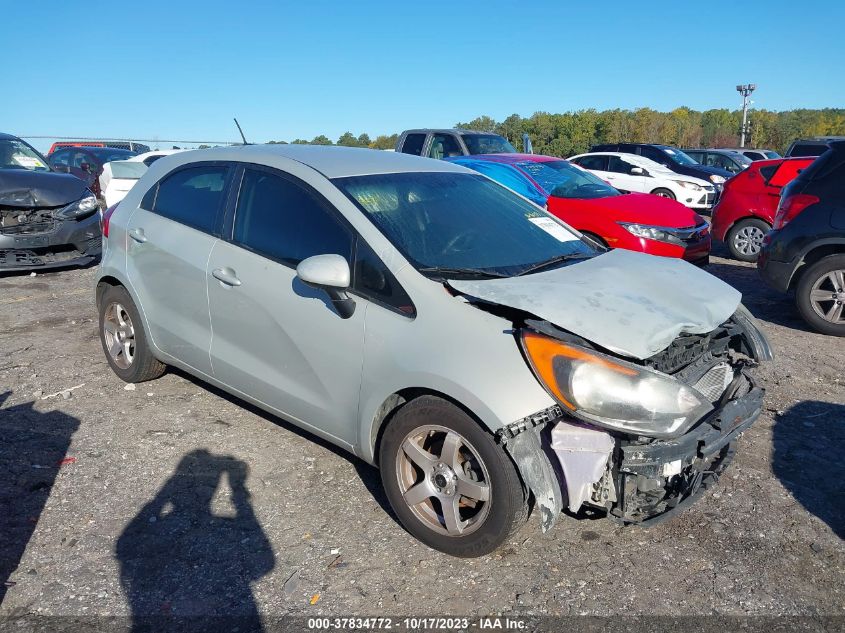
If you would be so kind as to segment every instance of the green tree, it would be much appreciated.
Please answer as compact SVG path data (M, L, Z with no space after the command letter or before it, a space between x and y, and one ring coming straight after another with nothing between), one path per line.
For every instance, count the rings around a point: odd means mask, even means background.
M350 132L348 131L341 135L336 144L340 146L354 147L358 147L359 145L358 139ZM315 138L314 144L318 144L317 143Z
M332 141L325 135L317 135L309 144L316 145L333 145Z
M380 149L384 150L391 149L395 148L398 138L398 134L393 134L391 135L380 135L376 137L375 141L373 141L372 146L375 149Z
M497 125L496 121L489 116L483 115L467 123L459 123L455 124L455 127L465 129L486 132L494 132Z
M357 140L360 147L370 147L372 142L368 134L364 133L359 135Z

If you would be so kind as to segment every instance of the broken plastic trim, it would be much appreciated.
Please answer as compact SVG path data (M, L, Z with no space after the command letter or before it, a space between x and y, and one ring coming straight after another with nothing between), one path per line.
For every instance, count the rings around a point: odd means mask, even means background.
M540 433L546 425L562 416L562 410L556 405L500 429L496 437L516 464L525 485L534 496L536 504L540 511L540 525L543 534L552 528L563 507L563 499L560 482L549 458L542 448Z

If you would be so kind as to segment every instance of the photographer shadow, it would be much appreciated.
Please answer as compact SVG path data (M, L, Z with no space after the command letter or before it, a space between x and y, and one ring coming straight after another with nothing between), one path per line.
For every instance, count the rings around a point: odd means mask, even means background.
M246 485L248 467L244 462L229 456L215 455L205 450L195 450L185 455L170 478L151 501L147 503L126 527L117 542L115 553L120 565L121 582L132 611L133 631L261 631L262 626L250 585L269 573L275 566L275 557L270 543L254 513ZM228 484L230 510L223 511L218 490L226 479Z

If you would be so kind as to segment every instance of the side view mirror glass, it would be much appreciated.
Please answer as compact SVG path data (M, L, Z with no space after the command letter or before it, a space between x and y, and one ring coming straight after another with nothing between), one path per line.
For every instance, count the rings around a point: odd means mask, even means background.
M345 258L336 254L315 255L300 262L296 269L298 278L307 285L325 291L340 316L345 319L353 315L355 307L355 302L346 292L350 285L351 279L350 267Z

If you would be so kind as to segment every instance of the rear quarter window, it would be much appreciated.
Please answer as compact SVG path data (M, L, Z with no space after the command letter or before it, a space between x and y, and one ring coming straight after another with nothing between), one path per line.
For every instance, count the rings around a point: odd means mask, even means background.
M214 234L218 217L224 201L229 167L219 165L205 165L182 169L165 177L157 186L153 211L157 214L202 231Z
M403 153L417 155L421 155L423 148L426 136L425 134L408 134L405 139L402 146L401 151Z

